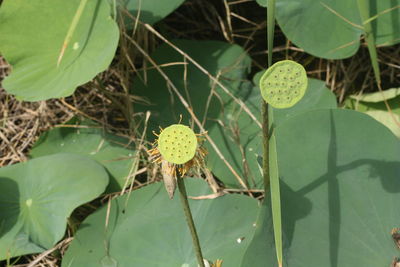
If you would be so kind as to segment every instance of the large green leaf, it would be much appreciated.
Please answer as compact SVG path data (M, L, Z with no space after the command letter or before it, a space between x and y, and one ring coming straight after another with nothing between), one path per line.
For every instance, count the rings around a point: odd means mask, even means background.
M400 137L400 128L398 124L400 121L400 88L392 88L379 92L367 93L359 95L352 95L347 98L345 102L345 107L351 109L364 112L377 120L389 128L396 136ZM383 99L387 99L387 104L390 106L391 112L390 114Z
M358 101L372 103L377 103L382 102L386 99L387 100L395 99L395 98L400 96L400 88L393 88L382 91L380 91L371 93L367 93L359 95L351 95L350 98L351 99Z
M345 107L348 108L363 112L376 110L387 111L387 108L383 100L386 99L392 111L400 116L400 90L397 88L392 88L387 90L380 92L367 93L359 95L352 95L347 98L345 102Z
M149 267L154 266L172 267L181 266L197 266L196 259L192 246L192 242L179 199L170 200L162 184L154 184L133 192L129 199L125 196L114 199L111 203L109 217L107 213L107 207L104 207L86 219L78 231L63 260L62 266L84 267L89 266L116 266L120 267L141 266ZM199 200L189 200L200 241L204 257L210 260L223 259L223 266L239 266L254 230L253 224L256 219L258 208L256 200L240 195L226 195L217 199ZM199 179L186 179L189 195L203 195L211 192L205 182Z
M12 72L3 82L4 88L10 93L15 95L21 100L34 101L67 96L72 94L76 87L89 81L96 75L107 68L113 57L118 43L119 33L117 25L110 16L109 1L95 0L88 1L86 5L59 66L57 67L58 58L65 38L79 4L81 0L4 0L1 6L0 13L0 52L12 66Z
M364 32L362 28L363 25L358 8L357 1L339 0L323 0L319 1L309 0L277 0L276 9L276 17L279 25L288 39L308 53L320 57L332 59L345 58L355 54L359 47L360 37ZM373 32L375 39L377 45L390 45L400 42L400 9L396 7L400 4L400 0L379 0L381 1L370 0L370 17L380 14L372 23Z
M131 171L135 171L138 163L138 159L134 157L136 152L135 150L129 149L128 140L116 136L101 129L95 124L91 122L81 123L78 128L70 127L61 127L50 130L42 135L30 152L30 156L33 158L54 154L62 152L73 153L89 157L95 160L106 168L110 176L110 182L107 188L107 192L113 192L120 191L123 187ZM87 128L84 127L88 124Z
M144 23L153 24L164 18L182 4L185 0L170 0L166 1L152 0L119 0L121 6L131 13L134 17L138 17L140 21ZM133 25L135 22L130 18L131 24Z
M60 153L1 168L0 169L0 260L24 254L39 252L52 247L64 234L68 217L75 208L95 198L103 192L108 182L108 175L102 166L89 158L72 154Z
M326 110L308 112L291 118L276 128L277 143L281 184L282 217L284 244L284 266L389 266L394 258L400 256L391 235L392 229L400 226L400 212L398 204L400 200L400 142L389 130L368 116L358 112L347 110ZM277 266L274 251L270 205L268 197L258 224L257 232L247 252L242 266Z

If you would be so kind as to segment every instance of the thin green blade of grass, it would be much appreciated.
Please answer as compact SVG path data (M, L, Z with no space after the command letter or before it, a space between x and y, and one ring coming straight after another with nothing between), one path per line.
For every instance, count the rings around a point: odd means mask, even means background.
M375 37L373 32L372 23L374 17L370 18L370 8L368 0L357 0L359 12L364 26L365 37L367 44L371 62L373 69L376 82L378 89L383 95L381 85L381 78L377 52L376 48ZM392 119L398 127L400 127L400 123L394 116L391 107L385 97L384 99L384 103ZM393 7L390 11L397 7Z
M276 141L274 133L269 140L269 146L270 156L269 160L270 172L270 182L271 196L272 214L274 233L275 244L276 250L277 260L280 267L282 266L283 253L282 250L282 230L281 211L280 190L279 177L278 164L277 160L278 158L276 146Z
M367 43L369 53L373 69L376 81L378 85L379 88L381 83L380 74L380 69L379 67L377 54L375 42L375 38L374 36L370 18L369 19L370 10L369 5L369 1L367 0L357 0L358 7L359 11L362 21L364 21L363 25L365 34L365 38Z
M363 24L367 24L373 21L374 20L378 19L379 17L387 13L391 12L396 9L400 8L400 5L396 5L398 6L395 6L391 8L389 8L380 12L374 16L371 17L363 22Z
M275 7L276 5L275 0L270 0L268 1L267 14L267 36L268 56L268 66L269 68L272 64L273 46L274 38L275 18Z
M78 23L80 19L84 9L86 5L88 0L81 0L79 4L78 8L75 14L68 30L67 34L65 38L62 46L60 52L57 62L57 67L59 66L61 62L64 55L66 49L72 37Z

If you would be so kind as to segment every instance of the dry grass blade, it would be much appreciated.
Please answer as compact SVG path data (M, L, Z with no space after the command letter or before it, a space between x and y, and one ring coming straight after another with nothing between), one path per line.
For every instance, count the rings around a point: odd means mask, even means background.
M75 14L68 30L67 34L65 38L62 46L60 52L59 56L57 60L57 68L60 64L66 49L75 31L76 27L78 24L84 9L87 3L87 0L81 0L77 10Z
M333 9L326 4L322 2L319 3L332 13L350 25L363 31L365 31L364 30L363 26L357 24L352 22L348 19L343 16Z
M135 40L134 40L128 36L126 36L136 47L148 60L157 70L162 76L166 81L167 83L177 96L178 98L187 110L196 124L202 132L206 132L201 122L193 112L188 103L176 87L165 73L143 49L137 44ZM218 147L215 143L210 137L209 135L204 135L213 148L219 157L224 163L235 177L239 183L243 188L248 189L248 187L241 177L238 174L231 165L225 158Z
M152 25L145 24L146 28L153 33L158 37L164 42L170 46L183 56L189 61L193 64L201 71L205 74L215 83L222 88L224 92L232 98L236 103L240 105L240 106L260 128L263 128L261 124L255 116L241 99L235 97L217 78L212 75L203 67L197 62L183 51L176 46L170 42L151 26Z
M71 237L67 238L62 241L54 247L38 255L34 260L29 263L26 267L32 267L39 266L36 264L38 264L49 255L56 250L60 248L69 244L73 239L74 238Z

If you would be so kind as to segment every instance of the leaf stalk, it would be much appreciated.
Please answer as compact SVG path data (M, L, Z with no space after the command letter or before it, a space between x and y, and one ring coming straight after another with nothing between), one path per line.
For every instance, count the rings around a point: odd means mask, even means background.
M193 219L188 200L187 195L184 179L178 175L177 176L177 184L178 186L181 203L183 208L186 220L187 223L189 228L192 239L195 252L198 263L200 267L205 267L199 240Z

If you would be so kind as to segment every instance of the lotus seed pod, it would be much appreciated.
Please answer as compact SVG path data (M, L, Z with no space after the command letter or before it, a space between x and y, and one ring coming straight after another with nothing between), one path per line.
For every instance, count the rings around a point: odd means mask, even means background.
M303 66L291 60L283 60L285 61L280 61L272 65L262 76L260 80L260 84L261 94L264 100L274 108L289 108L296 104L304 95L307 88L308 79L307 78L306 72Z
M194 132L188 127L184 125L178 124L174 124L164 129L160 134L158 140L158 149L164 160L176 164L183 164L187 162L192 159L195 155L197 147L197 138Z

